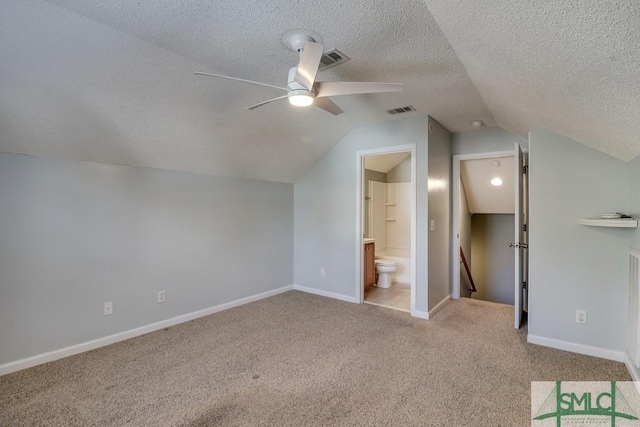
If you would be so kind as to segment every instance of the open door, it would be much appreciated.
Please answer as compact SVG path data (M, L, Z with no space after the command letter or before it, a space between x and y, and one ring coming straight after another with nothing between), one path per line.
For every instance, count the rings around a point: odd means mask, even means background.
M524 250L528 246L524 243L523 234L523 217L524 217L522 184L523 184L523 157L522 150L517 142L515 145L515 198L514 221L515 225L514 236L514 243L510 244L516 251L514 259L515 259L514 297L514 328L519 329L522 321L523 309L523 287L524 283L523 276L523 270Z

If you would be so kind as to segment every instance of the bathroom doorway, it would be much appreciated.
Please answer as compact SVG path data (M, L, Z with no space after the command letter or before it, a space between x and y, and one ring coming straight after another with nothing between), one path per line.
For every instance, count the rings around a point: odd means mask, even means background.
M412 313L415 309L415 197L416 192L415 167L415 147L411 145L358 152L358 216L357 227L358 237L356 258L358 262L357 293L360 297L360 302Z

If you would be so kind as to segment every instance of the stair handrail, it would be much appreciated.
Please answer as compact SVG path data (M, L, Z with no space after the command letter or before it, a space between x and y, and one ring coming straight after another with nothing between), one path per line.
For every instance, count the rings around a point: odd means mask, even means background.
M462 247L460 247L460 251L461 261L463 264L471 285L471 293L476 292L477 292L474 281L472 277L470 269L463 251Z

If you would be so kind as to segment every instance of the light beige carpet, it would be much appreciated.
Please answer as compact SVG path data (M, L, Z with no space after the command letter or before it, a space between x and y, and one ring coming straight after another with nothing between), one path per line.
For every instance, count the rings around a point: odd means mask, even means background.
M246 426L409 425L424 426L530 426L530 380L630 380L623 364L527 344L525 332L512 329L512 307L467 299L452 301L429 322L411 318L408 314L366 304L356 305L293 291L104 348L0 377L0 426Z

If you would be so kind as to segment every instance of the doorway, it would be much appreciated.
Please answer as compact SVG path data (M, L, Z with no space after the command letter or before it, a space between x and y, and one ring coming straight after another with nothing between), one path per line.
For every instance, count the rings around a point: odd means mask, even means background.
M357 270L356 284L360 302L412 313L415 312L415 199L416 192L415 167L415 145L409 145L357 152L358 171L357 194L357 239L356 250Z
M463 296L512 305L514 309L514 328L519 328L522 321L526 296L526 185L523 185L524 161L519 145L515 144L514 150L507 151L453 156L453 253L452 298L456 299Z

